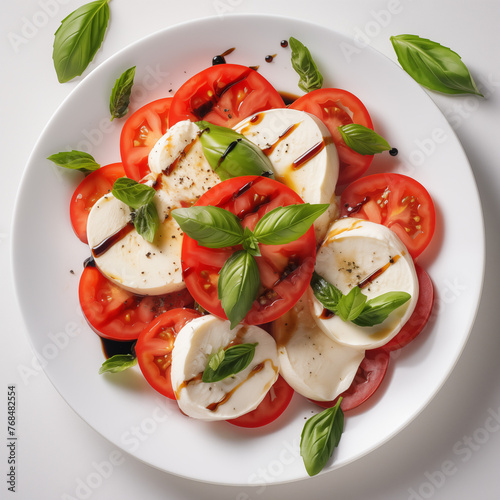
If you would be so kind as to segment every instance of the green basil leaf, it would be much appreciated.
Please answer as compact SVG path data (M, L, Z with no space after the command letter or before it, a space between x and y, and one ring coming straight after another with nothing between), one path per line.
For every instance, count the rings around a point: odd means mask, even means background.
M338 302L336 310L336 314L344 321L353 321L361 314L365 306L367 299L366 295L362 293L360 288L356 286L357 287L352 288L348 294L343 296Z
M135 228L139 234L148 242L152 243L160 224L159 217L156 207L153 201L151 201L146 204L138 208L134 213L133 220Z
M310 284L315 296L325 308L333 312L336 311L338 302L342 299L343 293L338 289L315 272L313 273Z
M222 355L219 354L221 351L211 358L202 375L202 382L209 383L221 381L244 370L250 364L254 357L257 343L250 344L238 344L222 350ZM212 363L209 362L216 357L216 360Z
M449 94L461 94L468 93L482 96L475 84L466 66L459 55L450 49L436 42L410 34L391 36L391 42L401 65L408 74L421 85L431 90Z
M137 358L131 354L118 354L120 355L115 355L107 359L102 365L99 370L99 374L108 373L117 373L125 370L137 364Z
M84 172L91 172L97 170L100 166L90 154L80 151L73 150L70 152L61 152L51 155L47 159L53 162L58 166L81 171Z
M387 318L390 313L404 304L411 298L411 295L405 292L387 292L366 302L365 306L361 314L353 320L354 324L365 327L372 326L382 323Z
M312 204L305 203L282 207L278 207L265 214L258 222L253 232L259 242L268 245L277 245L286 244L296 240L306 233L316 219L328 209L329 204Z
M215 125L205 121L196 122L200 129L200 139L204 154L214 172L223 180L235 177L249 175L265 175L269 177L274 177L273 169L270 161L260 148L242 135L229 128Z
M113 185L112 192L113 196L121 201L133 209L137 209L144 205L148 204L154 198L155 190L151 187L126 177L121 177L116 180Z
M261 256L260 248L258 244L258 240L253 233L248 227L245 227L244 233L243 237L244 237L242 244L244 249L253 256Z
M224 348L221 348L218 352L210 356L207 366L208 367L213 371L217 370L223 360L225 356L225 352Z
M316 65L307 47L303 45L300 41L290 36L289 42L291 50L291 61L293 69L296 71L300 78L298 85L300 89L307 93L313 90L322 88L323 82L323 77Z
M338 129L343 139L347 146L356 152L363 155L371 155L392 149L391 147L385 139L371 129L362 125L354 123L338 127Z
M260 279L258 267L254 257L244 250L240 250L232 254L221 269L219 274L218 287L218 296L221 301L222 307L233 328L244 318L251 308L257 296L260 284Z
M190 237L194 239L201 245L210 248L220 248L232 246L240 244L243 240L243 229L240 221L237 216L226 210L219 207L211 206L192 206L194 207L176 209L171 211L172 215L184 232Z
M107 28L109 17L109 11L108 0L98 0L81 6L64 19L55 34L53 49L53 62L59 82L64 83L82 74L94 57L102 43Z
M110 103L109 107L111 116L111 121L115 118L121 118L127 114L130 101L131 92L134 81L136 67L135 66L128 69L124 72L121 75L116 81L112 90L110 98Z
M344 416L340 405L342 398L341 396L335 406L327 409L316 415L308 419L304 426L301 436L300 451L307 473L311 476L318 474L325 466L332 455L334 448L338 446L344 429Z

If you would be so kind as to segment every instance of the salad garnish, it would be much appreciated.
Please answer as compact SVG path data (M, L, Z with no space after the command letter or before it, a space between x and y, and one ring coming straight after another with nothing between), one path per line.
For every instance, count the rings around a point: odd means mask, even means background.
M338 129L347 146L358 153L364 155L373 155L384 151L391 150L391 147L387 141L373 130L360 124L352 123L338 127Z
M105 360L99 370L99 374L108 373L116 373L121 372L137 364L137 359L135 355L129 354L117 354Z
M69 152L61 152L50 155L47 159L56 164L57 166L80 171L86 173L99 169L100 165L89 153L73 150Z
M209 383L221 381L242 371L250 364L255 354L255 349L258 343L244 343L231 346L227 348L222 348L216 353L211 356L205 369L202 376L202 382Z
M111 93L109 106L112 122L114 118L122 118L128 113L128 109L132 87L134 82L135 72L136 66L133 66L122 73L115 83Z
M300 89L307 93L313 90L320 89L323 84L323 77L316 65L310 53L309 49L294 37L290 37L289 42L291 50L291 63L294 70L296 71L300 78L298 85Z

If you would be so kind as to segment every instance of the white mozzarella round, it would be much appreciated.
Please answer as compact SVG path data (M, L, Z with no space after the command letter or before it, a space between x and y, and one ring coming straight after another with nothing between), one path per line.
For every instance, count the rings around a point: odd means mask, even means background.
M180 409L188 416L204 420L224 420L236 418L255 409L265 396L278 377L279 367L275 340L266 331L256 326L239 325L231 331L229 321L224 321L211 315L206 315L189 322L177 335L172 353L172 365L171 374L172 384ZM239 373L218 382L206 383L200 379L209 361L210 356L225 348L238 343L257 343L254 357L249 366Z
M344 218L336 221L330 228L326 237L317 254L315 271L330 283L346 294L355 286L360 286L364 294L370 299L387 292L396 291L406 292L411 295L411 299L395 310L381 324L370 327L360 327L351 322L344 322L340 317L325 315L323 305L314 297L312 301L313 314L319 327L330 337L340 343L362 349L370 349L382 346L394 337L410 317L418 300L419 288L413 261L405 246L391 230L382 225L359 219Z
M364 350L342 345L328 337L316 324L311 314L310 302L313 290L309 289L292 309L273 323L273 335L277 343L280 366L280 373L291 387L300 394L311 399L321 401L330 401L349 388L364 357Z
M339 163L337 151L327 127L317 117L302 111L285 108L260 112L239 123L234 129L259 146L270 159L276 179L282 182L298 193L306 203L329 203L331 208L314 222L317 242L323 238L331 222L337 214L337 207L335 197L335 188L338 177Z

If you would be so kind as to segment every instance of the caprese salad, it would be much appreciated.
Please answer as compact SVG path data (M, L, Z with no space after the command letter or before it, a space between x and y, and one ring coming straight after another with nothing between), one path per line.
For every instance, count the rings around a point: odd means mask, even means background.
M275 421L285 410L295 392L326 409L306 422L300 449L309 475L320 471L338 443L343 426L343 414L365 402L381 384L393 351L411 342L425 326L433 305L433 286L427 274L414 260L428 245L434 231L435 218L432 200L424 187L410 177L394 173L364 175L375 153L394 150L374 132L368 111L358 97L343 89L316 87L287 105L280 94L256 69L221 61L191 77L171 96L151 102L125 119L120 140L121 161L92 170L77 187L70 202L71 223L78 238L89 246L91 257L87 260L80 279L79 300L89 326L117 352L104 363L101 371L119 371L136 362L152 388L176 402L184 415L201 420L225 420L237 426L258 427Z

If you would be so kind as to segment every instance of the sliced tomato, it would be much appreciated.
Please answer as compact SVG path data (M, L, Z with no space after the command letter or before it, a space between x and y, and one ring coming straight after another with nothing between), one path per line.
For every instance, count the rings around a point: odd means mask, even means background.
M414 311L409 319L395 337L380 348L387 351L391 351L399 349L410 343L423 329L427 323L432 311L434 300L434 288L431 280L428 274L417 264L415 264L419 285L419 297Z
M339 155L339 177L336 185L346 185L364 174L373 160L373 155L362 155L354 151L346 145L338 129L339 126L355 123L373 129L372 120L365 106L355 95L345 90L333 88L326 88L312 91L301 97L291 104L290 108L308 112L322 120L329 130Z
M120 143L120 149L121 157L127 177L139 181L149 172L148 161L148 157L149 153L157 141L166 133L168 126L168 117L170 108L172 101L171 97L156 100L142 107L133 113L126 121L121 132Z
M288 406L292 398L294 391L280 375L276 382L270 389L263 400L256 409L235 419L226 420L231 424L241 427L254 428L261 427L270 423L277 419L285 410Z
M194 121L205 120L217 125L232 127L245 118L257 112L275 108L283 108L285 105L280 95L268 81L255 70L245 66L230 64L220 64L208 68L196 74L183 84L175 94L171 107L169 119L170 126L179 121L188 119Z
M79 299L84 316L93 330L102 337L114 340L130 340L137 339L142 330L155 318L161 314L171 309L191 305L194 301L186 289L165 295L151 296L140 296L123 289L110 281L95 267L89 265L84 270L81 276L79 286Z
M407 248L412 257L416 258L427 246L431 240L435 229L435 211L433 202L428 192L419 182L412 178L401 174L391 173L380 173L361 178L349 185L342 194L340 201L341 217L350 216L368 220L385 225L395 232Z
M295 304L305 291L310 281L314 267L316 252L314 231L312 226L301 238L285 245L260 245L261 256L255 258L259 269L261 285L257 298L244 320L245 324L260 324L272 321L286 312ZM283 184L269 178L257 176L243 176L227 180L213 187L196 202L198 206L217 206L228 210L239 217L243 226L253 230L257 222L264 214L277 207L303 203L299 195ZM217 293L219 272L230 255L242 246L214 249L201 246L193 239L184 234L181 259L184 280L193 297L204 309L221 318L227 319Z
M175 339L180 330L190 321L202 315L193 309L181 308L176 308L168 311L155 318L140 334L135 347L135 351L140 369L149 384L157 391L163 395L171 399L175 399L175 395L173 389L171 381L171 371L172 351Z
M348 411L357 407L367 400L373 395L380 385L387 371L390 358L389 352L380 348L365 351L365 357L358 368L357 372L349 388L332 401L327 402L321 401L314 401L315 403L324 408L335 406L339 397L343 398L340 406L343 411Z
M107 193L111 191L114 182L117 178L125 176L125 171L121 163L114 163L102 167L92 172L82 180L75 190L70 202L70 218L73 229L78 238L84 243L88 243L87 236L87 222L90 211L97 200Z

